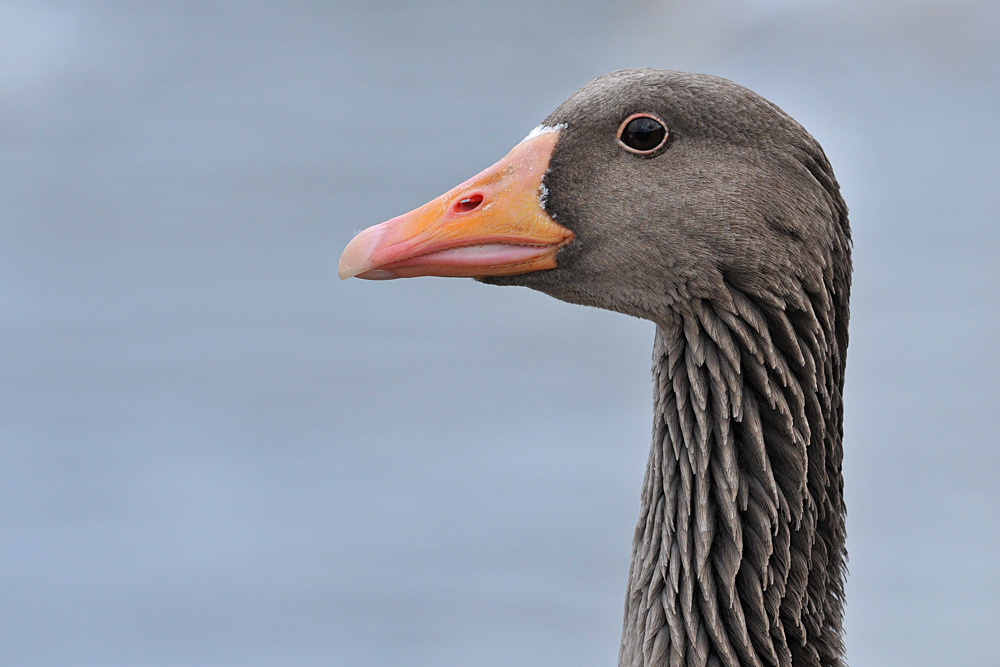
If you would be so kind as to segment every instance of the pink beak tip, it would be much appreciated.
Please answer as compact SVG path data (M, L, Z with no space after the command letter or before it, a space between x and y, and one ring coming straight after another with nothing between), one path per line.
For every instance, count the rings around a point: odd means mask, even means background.
M338 267L338 276L343 280L363 274L369 267L372 255L378 247L385 232L384 223L366 229L357 234L347 245L341 255Z

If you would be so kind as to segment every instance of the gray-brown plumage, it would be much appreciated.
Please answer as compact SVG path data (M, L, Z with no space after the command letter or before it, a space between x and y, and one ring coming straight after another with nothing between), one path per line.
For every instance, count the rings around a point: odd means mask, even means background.
M570 302L614 310L655 322L653 439L634 539L619 665L623 667L837 667L843 663L842 614L846 553L842 474L842 402L851 268L848 214L829 163L817 142L780 109L748 90L716 77L652 70L628 70L605 75L579 90L503 160L429 204L357 234L341 256L340 276L379 279L420 275L475 276L494 284L526 286Z
M619 664L623 666L830 667L843 664L842 614L846 553L842 473L842 400L851 268L848 214L830 165L816 140L780 109L750 91L720 78L654 70L626 70L601 77L577 92L544 122L563 126L545 178L548 213L577 237L559 252L556 270L483 279L489 283L527 286L571 302L619 311L655 322L653 439L634 539ZM650 111L665 122L670 140L653 155L639 155L622 149L615 134L624 117Z

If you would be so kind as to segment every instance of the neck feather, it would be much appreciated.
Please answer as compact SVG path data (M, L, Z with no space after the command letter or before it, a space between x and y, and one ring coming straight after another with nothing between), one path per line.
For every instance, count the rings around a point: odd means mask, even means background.
M804 292L792 299L752 299L731 287L724 300L695 302L658 325L653 351L654 417L653 439L633 546L619 666L840 667L843 654L841 621L846 550L841 467L843 358L846 347L846 310L822 295Z

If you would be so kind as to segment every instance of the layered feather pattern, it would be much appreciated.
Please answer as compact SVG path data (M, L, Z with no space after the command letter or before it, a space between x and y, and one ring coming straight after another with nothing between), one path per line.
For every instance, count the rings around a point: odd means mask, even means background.
M840 398L844 372L838 340L836 299L823 299L803 289L798 302L755 299L730 286L727 298L697 302L657 329L653 367L655 402L653 444L642 493L642 508L635 535L620 664L629 666L712 667L834 667L842 664L841 617L845 560Z

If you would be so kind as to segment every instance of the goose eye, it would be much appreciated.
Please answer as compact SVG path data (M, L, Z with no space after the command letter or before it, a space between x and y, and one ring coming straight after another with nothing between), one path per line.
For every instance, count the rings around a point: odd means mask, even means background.
M619 140L626 148L638 153L649 153L663 145L667 137L667 131L665 127L658 119L646 114L637 114L625 119L619 131Z

